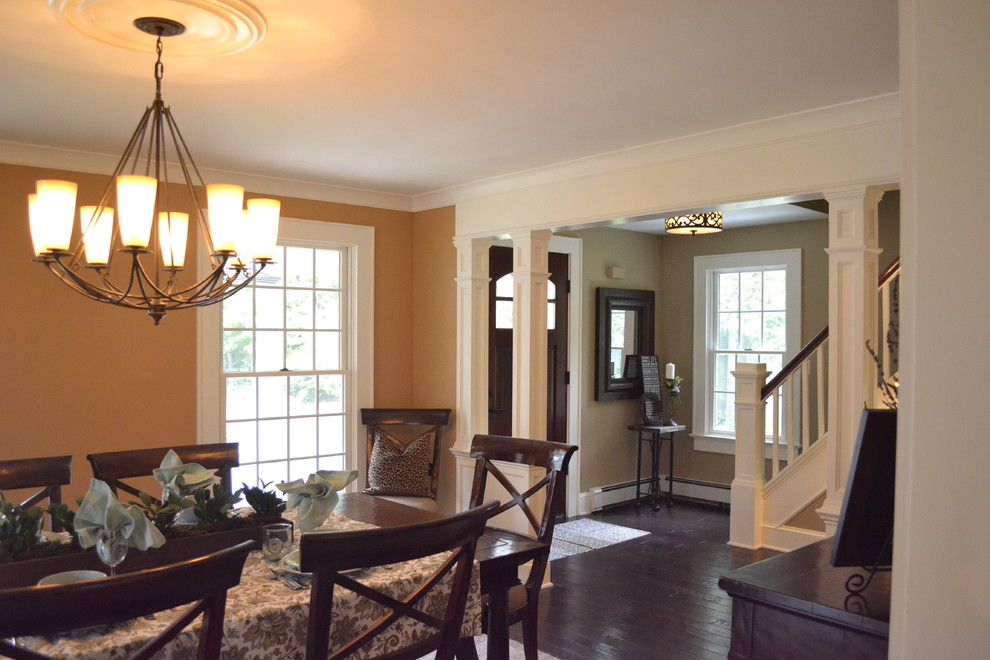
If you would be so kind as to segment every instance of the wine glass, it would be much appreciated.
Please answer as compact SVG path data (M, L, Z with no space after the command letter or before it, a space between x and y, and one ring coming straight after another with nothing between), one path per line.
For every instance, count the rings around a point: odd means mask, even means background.
M127 553L128 547L126 538L118 532L109 532L97 541L96 546L96 552L102 562L110 567L110 577L115 576L116 566L120 564L124 559Z

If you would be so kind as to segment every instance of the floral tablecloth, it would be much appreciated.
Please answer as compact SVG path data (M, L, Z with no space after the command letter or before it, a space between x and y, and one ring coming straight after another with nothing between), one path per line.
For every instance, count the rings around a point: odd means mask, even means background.
M301 659L305 656L310 589L292 590L281 581L271 579L259 551L248 555L239 585L228 591L222 657L239 660ZM140 618L122 625L77 631L57 637L19 638L19 642L27 647L55 658L86 660L126 658L166 627L183 608L156 614L152 619ZM444 560L445 553L401 564L364 570L355 578L397 598L405 597L421 584ZM331 650L340 647L385 613L383 609L350 591L336 587L331 634ZM394 649L397 640L403 645L427 632L424 624L402 618L364 649L360 657L382 655L386 647ZM171 660L195 659L199 622L188 628L156 657ZM480 580L474 570L461 636L481 635ZM322 529L358 529L372 527L332 513ZM424 606L429 610L442 607L442 603L427 599Z

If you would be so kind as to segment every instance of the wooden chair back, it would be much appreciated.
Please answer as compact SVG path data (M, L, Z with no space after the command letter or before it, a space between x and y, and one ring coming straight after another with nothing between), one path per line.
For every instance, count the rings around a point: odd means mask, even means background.
M510 499L493 511L492 517L518 506L531 527L535 538L550 544L556 519L565 509L565 482L570 458L579 447L560 443L511 437L479 434L473 438L470 455L476 462L470 502L471 507L484 499L487 482L490 475L508 492ZM494 461L514 463L543 468L547 471L544 477L522 494L518 491ZM542 512L534 511L529 499L542 493L545 497L545 505Z
M357 654L398 620L407 617L423 623L429 633L418 641L403 649L389 648L389 660L410 660L436 650L438 660L454 658L466 606L477 539L484 532L486 520L498 502L491 502L454 516L405 526L350 531L305 533L301 538L300 550L301 570L313 573L306 660L347 658ZM445 552L451 552L441 566L410 594L400 600L340 573L350 569L397 563ZM333 612L333 593L335 585L354 592L382 606L388 612L372 626L330 654L330 625ZM436 589L446 575L451 575L450 588L441 618L416 607L437 597Z
M403 426L410 427L432 427L433 433L432 457L429 468L432 499L436 499L438 489L439 469L439 456L443 427L449 423L451 409L410 409L382 408L370 409L361 409L362 422L367 428L366 453L366 465L365 474L368 474L376 430L390 431L389 427Z
M201 660L220 658L227 590L238 584L247 554L257 545L254 541L246 541L238 545L201 557L169 565L123 574L113 577L74 583L0 589L0 657L17 658L42 658L46 657L11 645L6 638L55 634L73 629L114 623L152 614L184 605L192 604L161 633L129 657L133 660L150 659L202 614L202 625L199 635L197 658Z
M140 497L142 491L121 479L151 476L154 469L159 467L169 449L173 449L184 463L197 463L208 469L214 469L221 480L222 487L233 493L231 473L232 468L239 466L238 443L217 443L106 452L87 455L94 477L107 483L116 496L118 489ZM157 495L151 495L158 501Z
M30 488L41 488L41 490L21 502L22 507L32 507L47 499L51 503L61 503L61 486L71 484L71 473L72 456L63 456L8 460L0 461L0 491ZM52 531L62 531L62 525L52 516Z

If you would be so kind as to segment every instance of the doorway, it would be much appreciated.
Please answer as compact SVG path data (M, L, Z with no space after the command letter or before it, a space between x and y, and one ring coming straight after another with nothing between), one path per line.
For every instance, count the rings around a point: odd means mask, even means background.
M492 246L489 252L489 382L489 433L495 435L512 435L512 401L513 385L512 362L513 304L512 269L512 247ZM568 362L569 254L550 252L548 256L548 269L550 273L548 284L547 381L547 440L564 443L568 441L567 427L568 413Z

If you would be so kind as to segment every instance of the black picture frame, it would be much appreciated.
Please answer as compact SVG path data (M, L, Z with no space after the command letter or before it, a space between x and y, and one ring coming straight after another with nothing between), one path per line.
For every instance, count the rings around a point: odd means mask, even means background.
M634 346L629 347L627 355L654 355L655 301L655 292L651 290L620 289L599 287L596 291L595 401L604 401L631 399L637 399L642 393L641 380L637 377L628 377L623 359L623 376L618 378L613 377L611 366L610 324L613 312L620 311L635 312Z

